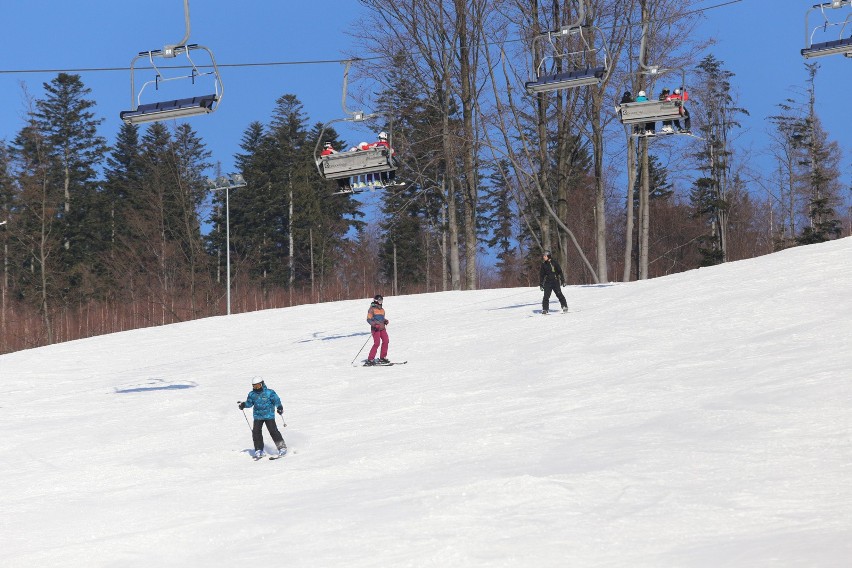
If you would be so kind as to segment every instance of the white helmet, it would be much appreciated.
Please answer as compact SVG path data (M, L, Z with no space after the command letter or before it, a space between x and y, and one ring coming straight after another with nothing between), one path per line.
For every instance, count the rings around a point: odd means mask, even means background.
M383 131L381 132L380 132L378 136L380 140L386 140L387 138L387 133Z
M679 89L675 89L674 93L676 94L680 94L681 92L681 90Z
M638 94L638 96L646 96L646 94L644 90L640 90Z

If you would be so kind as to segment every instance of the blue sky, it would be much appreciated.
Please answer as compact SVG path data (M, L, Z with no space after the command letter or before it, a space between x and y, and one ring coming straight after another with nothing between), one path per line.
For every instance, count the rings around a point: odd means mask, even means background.
M3 33L0 37L0 70L127 67L135 53L180 41L184 32L182 0L149 0L143 3L88 0L82 2L15 0L3 0L0 9ZM340 59L355 50L358 33L370 41L381 42L382 29L360 30L356 23L364 8L353 0L329 0L325 2L193 0L191 42L211 47L219 64ZM774 113L776 104L791 95L791 86L803 87L806 75L800 52L804 42L804 16L812 1L746 0L707 11L697 33L718 40L712 51L736 75L735 84L741 102L752 114L745 118L740 142L758 152L767 146L766 117ZM190 119L226 171L231 171L241 135L252 120L267 121L276 98L285 93L295 93L302 101L311 122L323 122L343 116L340 101L343 66L337 63L222 69L226 95L215 115ZM837 56L823 59L817 81L818 111L831 135L844 148L844 185L852 183L852 132L848 103L852 85L852 60ZM101 132L111 143L120 126L119 112L130 108L129 72L123 71L81 73L98 104L96 112L105 119ZM56 73L0 73L0 138L12 139L20 128L26 108L19 83L24 82L33 96L42 97L42 83L52 80ZM351 144L370 137L368 131L340 129ZM690 6L705 7L720 4L725 0L702 0Z

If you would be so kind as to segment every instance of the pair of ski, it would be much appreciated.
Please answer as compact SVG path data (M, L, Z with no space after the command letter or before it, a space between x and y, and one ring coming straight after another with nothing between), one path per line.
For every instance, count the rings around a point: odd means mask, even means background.
M407 364L408 361L395 361L397 362L379 363L375 363L371 365L365 362L362 366L369 367L384 367L398 365L402 365Z
M272 454L268 456L269 461L270 460L276 460L284 457L288 454L286 448L283 454ZM261 461L265 456L266 455L256 456L252 456L253 461Z

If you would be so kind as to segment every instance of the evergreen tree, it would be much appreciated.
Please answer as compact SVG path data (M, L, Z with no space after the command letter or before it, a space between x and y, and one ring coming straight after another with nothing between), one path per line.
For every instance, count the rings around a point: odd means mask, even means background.
M104 191L106 199L109 204L109 212L110 223L107 238L110 244L111 257L118 242L126 242L131 238L130 219L141 209L144 202L143 181L145 174L145 164L142 157L142 150L139 139L139 127L134 124L122 124L114 145L106 161Z
M839 238L842 232L841 223L840 219L834 218L835 211L828 203L828 198L818 198L811 201L811 206L810 215L813 220L813 225L805 227L802 234L795 238L797 244L803 245L813 244Z
M247 187L234 190L230 194L231 238L232 258L245 259L248 275L252 278L267 284L275 259L272 235L277 219L280 227L280 194L272 189L277 182L276 175L275 141L266 131L262 123L255 121L250 124L243 135L240 146L243 152L236 155L236 166L247 182ZM218 227L224 225L223 196L221 192L213 197L219 213L213 218ZM224 252L224 234L220 231L217 236L218 242L217 247Z
M648 154L649 162L648 166L649 174L649 200L662 199L666 199L672 196L674 192L673 188L673 184L669 179L669 175L668 168L662 165L658 157L652 154ZM636 187L638 187L640 181L641 171L637 173ZM633 200L638 205L638 195L636 195Z
M95 102L87 97L92 91L82 83L79 75L60 73L53 81L44 84L45 98L36 101L36 109L33 114L34 122L45 142L46 159L50 161L49 174L52 198L58 204L57 215L61 222L63 249L57 251L60 273L56 276L65 297L72 293L78 296L92 294L99 287L96 274L92 274L90 266L100 273L99 257L104 244L100 236L104 231L107 217L103 208L103 201L99 198L96 168L107 151L106 140L97 134L97 129L104 119L97 119L91 109L95 106Z
M505 175L510 169L510 163L504 159L488 178L490 182L484 189L480 203L482 210L480 214L480 219L491 235L484 241L486 246L496 250L496 266L501 281L508 282L514 276L515 264L514 228L515 224L515 216L512 206L511 192Z
M731 83L734 74L723 67L725 63L708 54L698 65L698 85L692 97L698 103L692 107L697 110L704 147L696 156L699 162L698 167L705 175L695 181L692 193L697 217L704 219L710 232L703 238L706 243L702 264L723 262L727 260L728 241L729 193L732 188L732 150L729 139L732 130L740 126L736 117L740 114L749 114L746 110L736 105Z

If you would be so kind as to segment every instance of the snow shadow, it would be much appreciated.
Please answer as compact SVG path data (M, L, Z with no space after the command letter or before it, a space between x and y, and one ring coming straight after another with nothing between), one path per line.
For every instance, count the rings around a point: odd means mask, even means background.
M322 333L319 332L312 334L311 338L298 341L295 343L307 343L317 341L325 341L343 339L353 337L366 336L371 334L368 330L363 332L355 332L348 334L335 335L331 335L326 337L322 337Z
M536 302L517 304L499 307L494 308L490 308L488 311L509 310L534 306L541 306L541 301L540 299Z
M121 388L116 388L115 392L120 394L152 391L169 390L180 390L193 388L199 385L194 382L188 381L173 383L166 382L165 380L159 379L153 379L144 385Z

